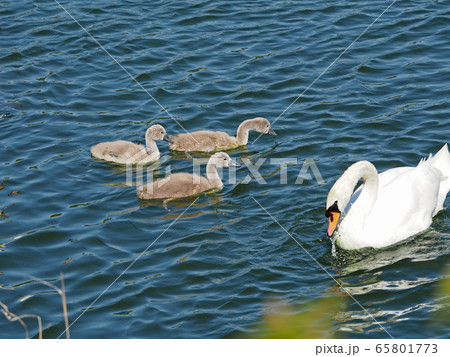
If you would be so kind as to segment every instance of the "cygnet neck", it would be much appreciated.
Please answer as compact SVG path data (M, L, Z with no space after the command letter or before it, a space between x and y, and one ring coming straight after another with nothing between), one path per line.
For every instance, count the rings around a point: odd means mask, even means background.
M208 165L207 163L206 173L208 180L213 187L217 188L221 188L223 187L223 183L219 175L218 174L216 164L213 160L209 160Z
M237 132L236 141L239 146L248 144L249 130L254 130L256 127L255 119L248 119L241 123L238 128Z
M159 155L159 150L155 141L150 138L148 135L146 138L146 150L147 154L151 156L155 156Z

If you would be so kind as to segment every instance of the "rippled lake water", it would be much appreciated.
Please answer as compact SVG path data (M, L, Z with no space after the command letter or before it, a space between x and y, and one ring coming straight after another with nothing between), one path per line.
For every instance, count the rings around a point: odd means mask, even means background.
M39 314L43 321L44 337L55 338L65 331L60 296L37 278L60 286L63 271L72 338L215 338L247 336L262 319L272 298L289 305L294 313L302 313L321 298L338 301L337 307L316 312L333 320L324 335L357 338L407 338L450 337L448 319L442 319L449 307L444 292L449 283L450 211L446 208L436 216L429 230L400 244L386 249L331 253L331 243L326 236L325 201L330 186L351 163L363 159L371 160L380 171L401 165L414 165L449 141L450 35L448 1L396 1L366 32L362 33L391 3L386 1L147 1L60 1L71 17L54 1L5 1L0 4L0 299L14 314ZM195 200L150 204L137 200L135 187L125 185L125 168L92 159L88 148L97 142L122 139L143 143L145 128L154 123L162 124L170 135L183 131L176 121L188 130L213 129L234 133L242 120L259 116L268 117L279 137L251 135L248 147L231 152L232 158L262 163L260 171L265 183L258 182L245 165L237 170L235 184L224 170L224 190ZM192 159L171 153L165 143L158 144L165 159L154 173L161 178L170 164L172 171L192 171ZM0 315L0 338L24 338L24 329ZM304 182L295 184L305 159L313 160L323 179L318 181L310 168ZM280 184L280 167L273 159L290 159L286 184ZM37 338L38 328L33 319L26 319L32 336ZM347 289L356 300L346 299L337 282Z

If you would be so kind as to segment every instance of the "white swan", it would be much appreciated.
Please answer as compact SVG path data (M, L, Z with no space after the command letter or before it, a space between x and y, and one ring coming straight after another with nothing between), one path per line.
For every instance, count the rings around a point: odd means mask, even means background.
M159 159L160 153L156 144L155 140L163 140L172 143L163 126L157 124L148 128L145 135L146 145L145 146L122 140L118 140L113 142L103 142L91 147L91 152L92 156L101 159L122 164L141 163L141 164L153 162Z
M435 156L430 155L428 159L420 161L417 167L401 167L388 170L382 173L378 174L374 165L367 161L360 161L350 166L331 188L327 198L327 210L325 214L329 223L327 233L330 237L336 232L336 242L342 249L358 249L366 247L379 248L389 246L418 233L429 227L432 221L432 217L442 209L444 201L450 189L450 154L446 143ZM354 188L361 177L364 183L353 193Z

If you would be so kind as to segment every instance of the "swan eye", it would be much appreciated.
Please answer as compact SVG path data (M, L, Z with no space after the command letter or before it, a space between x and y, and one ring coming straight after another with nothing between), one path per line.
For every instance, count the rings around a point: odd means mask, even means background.
M224 158L224 161L228 160L226 159L228 158Z

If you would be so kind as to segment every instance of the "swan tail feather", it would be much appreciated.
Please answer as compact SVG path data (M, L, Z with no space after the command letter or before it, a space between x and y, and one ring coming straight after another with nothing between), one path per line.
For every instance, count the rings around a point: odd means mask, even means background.
M442 172L443 176L449 177L450 175L450 154L448 150L448 146L446 143L434 156L430 156L430 158L426 161L430 161L431 165L438 169Z
M437 214L442 208L447 195L450 190L450 154L446 143L435 155L430 157L428 161L434 167L440 171L442 175L440 179L440 183L438 196L438 200L436 208L433 214L433 216Z

